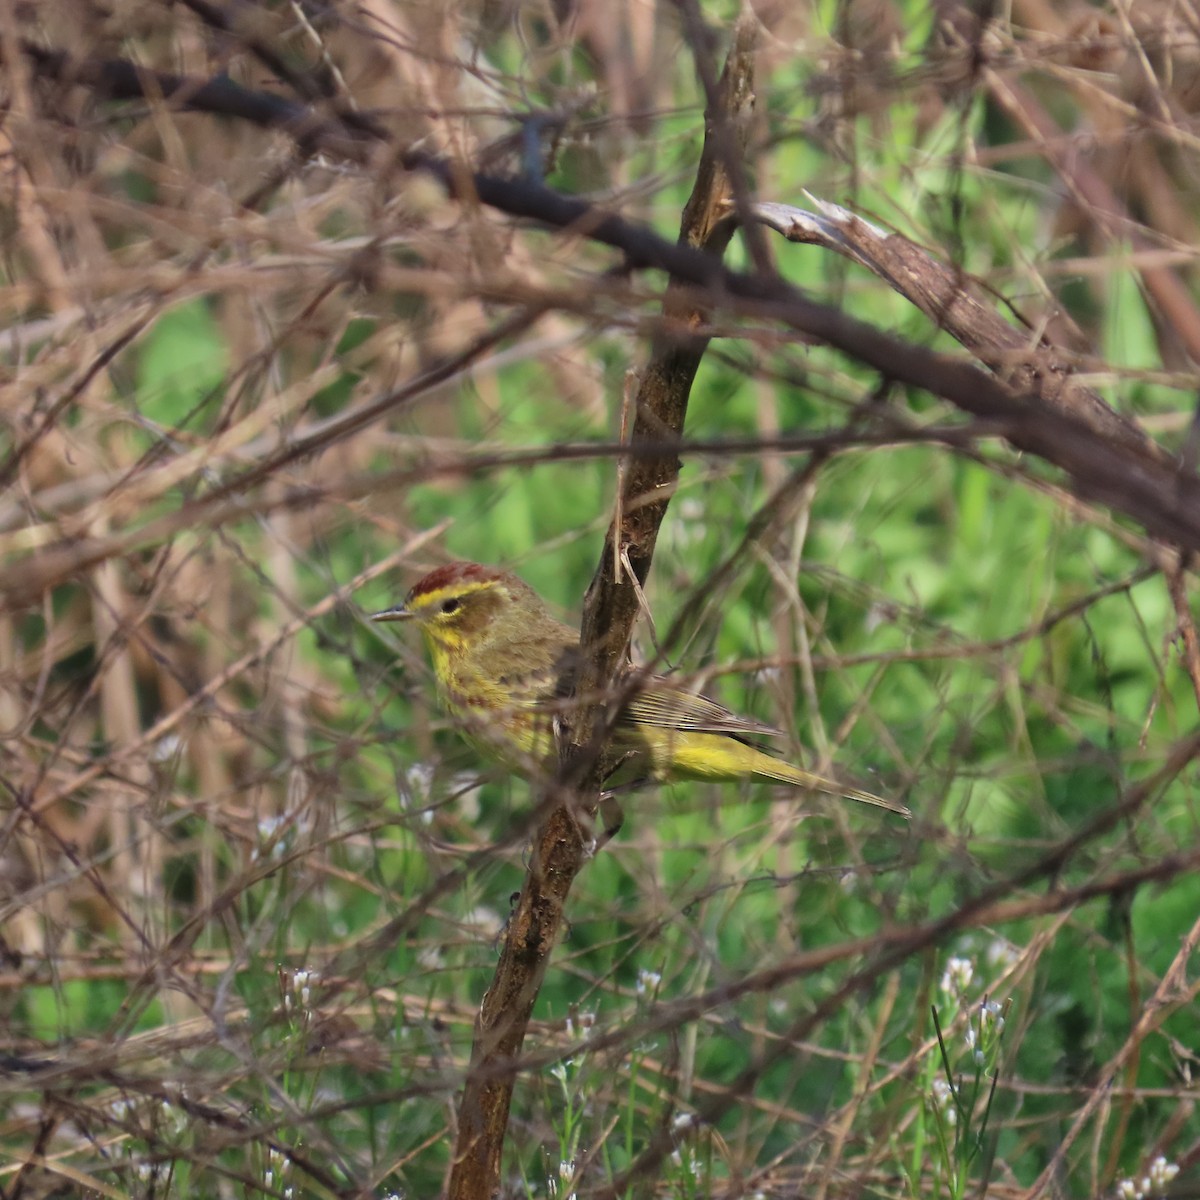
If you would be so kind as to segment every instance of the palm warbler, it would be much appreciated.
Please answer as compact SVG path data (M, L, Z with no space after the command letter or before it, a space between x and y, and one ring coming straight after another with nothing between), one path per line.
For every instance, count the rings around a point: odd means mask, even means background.
M580 651L577 632L553 618L536 592L516 575L474 563L454 562L434 570L414 585L403 604L372 615L376 622L414 620L424 633L443 704L452 714L464 718L467 734L484 752L523 774L539 769L552 773L555 766L554 713L561 713ZM663 676L650 676L622 710L613 734L614 748L622 759L621 774L640 781L686 779L729 781L758 777L857 800L908 816L907 808L781 761L749 743L748 737L778 735L780 731L738 715L705 696L676 687Z

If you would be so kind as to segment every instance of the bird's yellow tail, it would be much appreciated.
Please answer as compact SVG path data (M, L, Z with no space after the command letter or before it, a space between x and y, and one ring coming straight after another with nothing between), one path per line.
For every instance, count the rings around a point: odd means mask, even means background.
M675 777L715 780L738 780L750 775L783 782L799 787L865 803L909 818L912 812L906 807L873 794L824 777L774 757L762 750L734 737L715 733L687 731L672 739L660 737L652 746L658 750L669 770L659 772Z
M826 778L783 761L773 759L761 752L753 764L752 769L756 775L789 783L799 787L861 802L910 818L912 813L907 807L854 787Z

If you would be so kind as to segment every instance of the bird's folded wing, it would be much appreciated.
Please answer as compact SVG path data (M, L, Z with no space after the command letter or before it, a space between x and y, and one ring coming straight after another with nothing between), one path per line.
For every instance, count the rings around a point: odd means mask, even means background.
M647 682L646 690L639 692L626 706L622 717L632 723L673 729L724 734L736 737L757 736L780 736L781 731L770 725L738 715L719 703L703 695L670 686L660 677L653 677Z

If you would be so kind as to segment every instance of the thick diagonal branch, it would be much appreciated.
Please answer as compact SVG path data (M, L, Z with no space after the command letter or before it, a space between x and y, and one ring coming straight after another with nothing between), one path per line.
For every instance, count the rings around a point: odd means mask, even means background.
M1134 431L1118 441L1111 434L1116 415L1048 407L1039 387L1023 378L1016 389L970 365L900 340L825 304L818 304L775 275L731 271L687 240L672 244L649 229L530 180L491 177L416 148L393 148L369 122L350 122L274 94L245 89L226 78L202 80L146 70L123 60L83 60L28 44L22 48L38 74L113 100L140 98L182 109L224 114L290 133L300 151L370 166L385 176L389 170L422 171L436 177L452 199L485 205L617 248L630 268L657 268L698 290L694 303L776 321L870 366L889 379L939 395L969 414L986 419L1014 445L1063 470L1076 493L1130 516L1155 537L1189 551L1200 551L1200 477ZM85 538L41 551L0 580L0 594L11 608L30 603L75 573L112 554L114 543ZM637 538L629 544L636 575ZM202 497L195 517L203 520Z

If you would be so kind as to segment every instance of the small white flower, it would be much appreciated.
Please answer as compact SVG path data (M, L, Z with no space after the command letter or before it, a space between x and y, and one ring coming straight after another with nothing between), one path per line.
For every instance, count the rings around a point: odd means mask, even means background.
M1156 1191L1161 1193L1166 1187L1179 1173L1179 1168L1177 1164L1168 1161L1164 1156L1160 1155L1150 1164L1149 1175Z
M974 965L971 959L953 955L947 962L940 986L942 991L948 995L961 996L969 987L973 977Z
M994 938L988 942L985 951L985 960L990 967L1006 970L1017 963L1020 958L1020 950L1010 942L1002 938Z
M429 800L431 788L435 773L432 764L418 763L409 768L405 773L404 782L411 798L424 803Z
M656 993L661 983L661 974L640 968L636 988L638 995L644 995L648 993Z
M289 1013L298 1008L303 1015L307 1016L311 1010L312 990L320 980L319 971L297 967L286 978L283 998L285 1011Z
M485 906L477 906L465 912L462 922L490 939L498 936L504 925L504 919L492 908Z
M1002 1015L1003 1007L999 1002L992 1000L984 1000L981 1004L980 1012L981 1024L989 1025L993 1027L997 1033L1002 1032L1005 1022Z
M934 1080L931 1088L934 1104L948 1125L956 1125L957 1117L954 1090L948 1081L943 1077L939 1077Z
M257 823L257 830L259 843L251 852L251 863L257 863L262 857L264 851L269 847L272 860L281 860L287 852L288 835L291 831L291 818L285 814L278 816L269 816L261 818Z
M288 819L284 816L272 816L261 817L257 824L257 830L261 841L266 842L272 841Z

